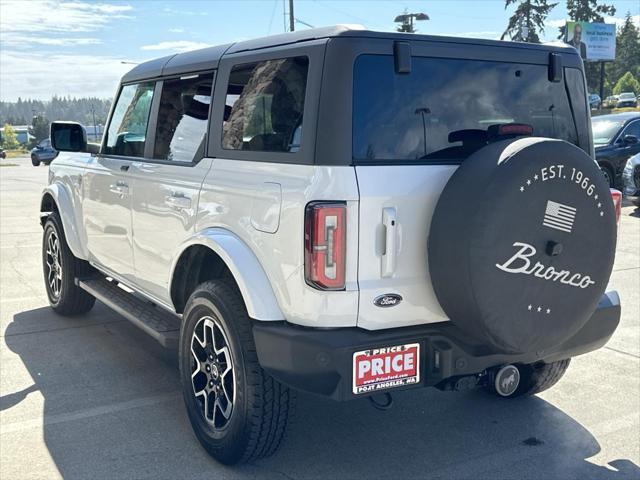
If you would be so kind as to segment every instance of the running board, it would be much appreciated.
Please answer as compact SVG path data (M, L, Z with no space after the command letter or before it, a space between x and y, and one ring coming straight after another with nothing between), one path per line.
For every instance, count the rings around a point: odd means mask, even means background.
M151 336L166 348L177 348L180 328L180 319L176 316L129 292L118 286L117 281L110 281L104 278L94 278L76 279L77 285L84 290L130 321L135 325Z

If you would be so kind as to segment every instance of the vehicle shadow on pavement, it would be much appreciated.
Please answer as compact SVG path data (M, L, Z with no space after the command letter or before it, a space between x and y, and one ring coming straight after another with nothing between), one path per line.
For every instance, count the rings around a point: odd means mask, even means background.
M3 440L13 447L3 449L3 461L24 465L22 472L29 472L20 443L41 428L46 448L63 478L337 478L518 478L607 479L639 478L640 468L628 459L615 459L607 469L587 460L601 451L598 441L579 423L541 398L506 401L481 392L449 393L428 389L394 393L394 407L387 411L375 410L365 398L342 404L300 393L292 426L282 448L272 457L248 465L230 468L218 464L204 453L193 435L184 410L180 392L176 352L168 352L116 314L99 304L86 316L71 319L59 317L46 307L16 314L6 331L5 343L19 357L36 385L0 398L3 415ZM36 422L13 421L25 396L37 389L44 398L43 417ZM50 329L34 330L34 318Z

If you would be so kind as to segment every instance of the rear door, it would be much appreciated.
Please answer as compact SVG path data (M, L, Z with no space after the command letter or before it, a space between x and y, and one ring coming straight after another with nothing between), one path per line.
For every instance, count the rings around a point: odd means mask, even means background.
M560 138L578 145L578 137L564 82L549 82L547 52L539 52L540 65L429 56L413 56L410 73L397 73L393 55L359 55L354 63L353 94L353 155L360 196L359 275L360 300L358 325L369 330L443 321L448 320L436 299L430 276L427 253L430 222L442 191L459 164L490 141L488 130L491 125L510 123L524 123L532 125L536 136ZM402 302L390 302L388 294L402 296Z
M213 71L168 78L159 81L156 90L158 94L152 110L149 139L150 145L145 160L134 162L129 173L133 184L133 197L132 204L133 248L136 286L161 302L171 304L168 286L172 263L179 247L194 232L200 187L211 165L211 159L203 159L213 83Z

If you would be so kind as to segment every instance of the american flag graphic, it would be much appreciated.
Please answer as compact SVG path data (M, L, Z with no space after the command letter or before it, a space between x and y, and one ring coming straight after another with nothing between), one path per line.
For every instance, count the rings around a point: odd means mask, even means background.
M544 226L565 232L571 233L577 211L576 208L551 201L547 201L543 223Z

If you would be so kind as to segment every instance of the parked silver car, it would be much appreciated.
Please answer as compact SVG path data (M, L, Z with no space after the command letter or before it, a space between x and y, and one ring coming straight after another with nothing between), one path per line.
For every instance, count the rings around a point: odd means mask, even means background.
M640 154L636 154L627 161L623 174L624 188L624 195L636 206L640 207Z

